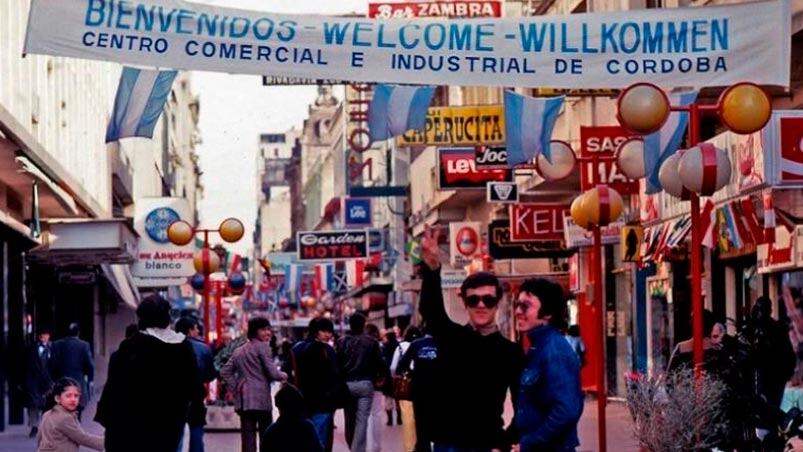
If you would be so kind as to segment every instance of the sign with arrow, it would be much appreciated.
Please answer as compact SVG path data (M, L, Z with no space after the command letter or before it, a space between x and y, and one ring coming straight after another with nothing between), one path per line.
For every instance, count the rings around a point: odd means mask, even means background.
M493 181L487 183L487 202L492 203L518 203L519 199L519 194L516 182L505 182Z

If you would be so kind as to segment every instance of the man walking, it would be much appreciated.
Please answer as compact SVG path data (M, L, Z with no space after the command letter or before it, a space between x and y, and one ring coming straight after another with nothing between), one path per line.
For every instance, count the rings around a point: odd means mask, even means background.
M440 231L428 229L422 241L422 285L419 309L423 320L437 345L439 355L436 360L439 371L432 377L440 399L432 416L434 424L429 429L435 452L450 452L507 450L514 439L504 428L503 413L506 396L509 390L515 401L522 369L523 354L517 345L503 337L496 324L496 312L504 292L498 280L493 274L483 272L472 274L461 284L460 293L470 321L467 325L455 324L449 317L445 309L440 276L441 261L438 241Z
M29 437L36 437L41 415L46 403L46 398L52 384L49 366L51 355L50 331L42 327L38 334L38 340L27 351L25 388L26 394L26 403L29 425L31 429Z
M583 411L583 398L580 382L580 362L576 353L560 332L565 325L566 305L562 289L557 283L544 279L528 279L521 286L518 301L514 304L517 330L528 335L531 344L526 357L526 367L522 375L516 415L516 421L520 435L519 451L524 452L547 451L574 451L579 444L577 433L577 424Z
M81 384L81 396L78 411L78 419L92 397L94 373L94 364L89 343L79 338L80 329L77 323L71 323L68 328L68 336L53 342L51 353L51 375L54 381L64 377L69 377Z
M291 357L293 373L296 385L303 395L304 403L304 414L312 422L323 451L332 451L332 429L334 413L338 406L340 398L344 396L342 389L345 385L338 371L335 350L328 344L334 333L334 326L331 320L321 317L316 317L310 320L306 339L298 343L292 348Z
M370 415L374 393L374 380L382 374L384 363L378 340L371 336L365 334L366 317L356 312L349 319L350 333L337 341L336 348L339 367L346 381L351 397L344 411L345 416L346 438L352 452L365 452L367 447L367 438L368 420Z
M183 317L176 322L175 328L178 333L184 334L188 343L192 346L199 372L201 383L207 384L217 378L217 371L215 370L211 348L200 338L200 329L197 321L189 317ZM206 414L204 399L197 399L192 402L188 419L190 433L189 452L204 452L203 438ZM180 451L183 445L183 433L179 446Z

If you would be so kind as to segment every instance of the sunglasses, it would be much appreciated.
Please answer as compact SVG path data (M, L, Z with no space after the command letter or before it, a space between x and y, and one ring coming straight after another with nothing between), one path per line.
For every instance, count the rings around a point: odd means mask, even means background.
M492 295L485 295L481 296L477 295L471 295L464 298L464 300L467 306L473 308L479 305L481 301L486 308L492 308L496 306L499 302L498 298Z

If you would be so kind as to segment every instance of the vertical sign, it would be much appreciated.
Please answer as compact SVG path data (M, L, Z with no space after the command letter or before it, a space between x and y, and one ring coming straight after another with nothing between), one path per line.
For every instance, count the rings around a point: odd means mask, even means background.
M450 262L453 267L461 267L469 264L473 258L480 255L481 248L480 245L480 222L460 222L458 223L450 223L450 254L451 258Z
M581 163L581 190L586 191L598 184L607 184L622 195L638 194L638 181L630 180L621 173L615 163L615 159L617 147L632 135L620 126L603 126L601 127L580 127L581 146L580 151L580 157L586 160ZM595 157L598 161L588 160Z
M139 236L137 258L131 268L132 274L137 277L144 278L165 278L188 277L196 273L193 264L194 246L193 242L184 246L178 246L171 243L167 236L167 229L171 223L181 220L192 222L192 214L188 199L173 197L155 197L138 199L135 208L135 218L134 227Z

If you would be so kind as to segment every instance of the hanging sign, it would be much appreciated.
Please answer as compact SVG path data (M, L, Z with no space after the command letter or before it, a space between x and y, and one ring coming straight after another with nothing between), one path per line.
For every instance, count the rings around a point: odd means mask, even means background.
M665 89L680 86L724 86L746 80L769 85L789 86L791 13L788 0L690 8L666 8L496 19L457 19L441 21L422 19L390 20L312 15L287 15L193 3L182 0L37 0L32 2L23 53L73 57L153 67L317 79L335 79L369 82L474 86L508 86L562 88L622 88L647 79Z
M490 203L502 203L513 204L519 201L518 185L514 182L488 182L487 189L486 201Z
M564 235L563 229L564 217L568 217L568 206L557 204L515 204L510 207L510 221L511 241L520 242L555 240L559 241L563 239Z
M460 146L488 144L503 144L505 140L505 128L504 111L502 104L476 107L434 107L428 109L424 131L410 130L397 139L397 146L429 145Z
M507 152L506 147L502 146L477 146L475 149L475 162L478 168L487 169L508 169Z
M195 249L193 243L182 246L175 245L168 240L167 231L170 224L178 220L193 221L192 211L188 201L184 198L168 197L139 198L135 206L135 214L134 227L139 236L137 258L131 267L132 275L139 278L165 278L188 277L194 274L193 258Z
M592 232L582 228L574 222L570 215L566 215L563 219L564 223L564 234L567 247L572 248L590 247L593 243L593 236ZM603 245L614 244L618 243L620 239L621 229L626 225L622 222L614 222L601 229L601 237Z
M368 4L368 17L382 19L440 18L459 18L500 17L502 8L500 1L470 1L451 0L447 1L401 2L381 2Z
M562 238L558 240L545 240L525 242L515 242L511 241L510 232L510 223L506 220L493 220L488 227L488 251L490 256L494 259L522 259L545 258L562 257L574 252L566 249L565 244Z
M644 240L644 227L637 225L630 225L621 228L620 235L620 244L623 244L620 248L622 262L639 262L641 258L640 250L641 250Z
M341 230L337 231L318 231L298 232L298 261L323 260L338 260L367 258L369 254L368 249L368 230Z
M629 179L620 172L615 162L617 147L633 135L620 126L604 126L590 127L580 126L580 133L581 144L580 155L584 160L580 165L581 171L581 191L587 191L599 184L606 184L622 195L637 194L639 187L638 181Z
M449 224L450 232L450 262L453 267L461 267L469 264L473 258L479 256L481 251L480 240L480 222L458 222Z
M343 211L344 219L344 224L348 227L367 227L372 225L372 204L370 198L353 198L349 197L344 199L344 207Z
M443 190L462 189L477 189L485 190L488 182L497 181L513 181L513 175L511 169L484 170L477 168L474 158L474 148L439 148L438 152L439 174L439 188Z

